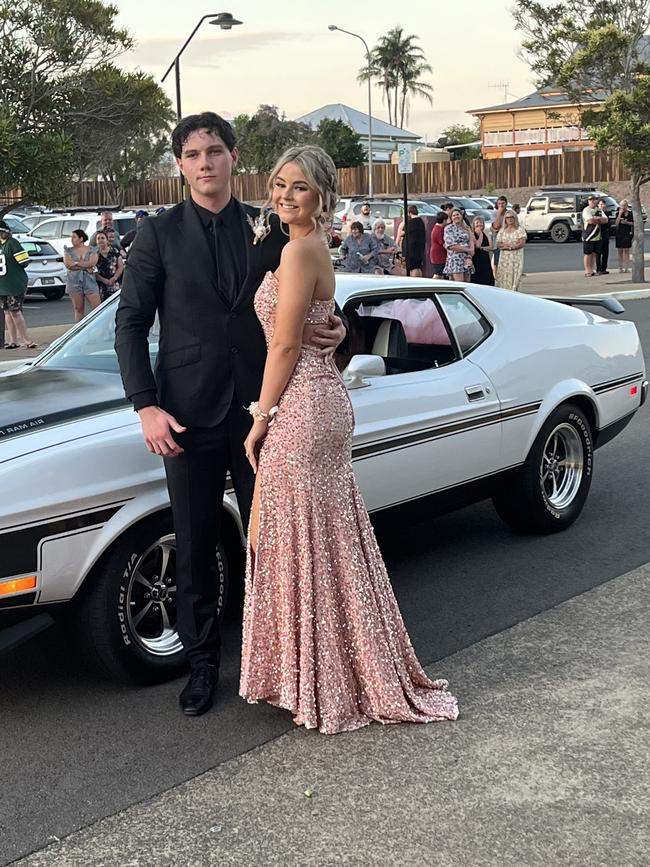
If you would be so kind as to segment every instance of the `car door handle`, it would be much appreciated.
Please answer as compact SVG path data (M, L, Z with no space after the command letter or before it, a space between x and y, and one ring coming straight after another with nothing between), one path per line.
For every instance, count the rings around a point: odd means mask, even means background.
M487 389L480 385L466 387L465 390L468 400L473 402L485 399Z

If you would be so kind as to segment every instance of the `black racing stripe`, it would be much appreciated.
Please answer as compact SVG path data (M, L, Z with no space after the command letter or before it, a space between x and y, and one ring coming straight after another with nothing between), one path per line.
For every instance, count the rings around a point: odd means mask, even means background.
M0 533L0 576L11 576L34 572L38 570L38 546L42 539L65 534L88 527L104 524L109 520L123 507L123 503L90 512L58 518L44 523L16 529L10 529Z
M497 411L452 423L422 430L396 437L390 438L359 446L353 449L353 460L361 460L379 453L398 450L433 440L443 438L466 431L478 429L518 417L521 417L535 413L541 405L540 401L501 411Z
M639 372L639 373L602 383L592 386L593 391L598 394L609 391L634 383L643 378L643 374Z
M123 398L94 404L86 405L81 408L75 407L65 410L44 415L23 419L0 428L0 440L4 440L12 436L75 420L85 418L107 412L127 406L128 402Z

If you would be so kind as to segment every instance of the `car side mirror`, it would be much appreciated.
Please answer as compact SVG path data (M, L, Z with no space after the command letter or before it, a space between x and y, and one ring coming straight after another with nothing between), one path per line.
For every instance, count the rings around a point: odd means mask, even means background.
M353 356L342 374L346 387L350 390L369 386L371 384L363 379L367 376L382 376L386 375L386 368L385 363L382 357L377 355L369 355L359 354Z

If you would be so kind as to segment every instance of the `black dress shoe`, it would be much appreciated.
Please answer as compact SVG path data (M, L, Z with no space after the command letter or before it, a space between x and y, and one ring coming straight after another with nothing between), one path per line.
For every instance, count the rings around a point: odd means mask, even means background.
M199 716L205 713L212 707L214 694L218 683L218 667L204 662L192 669L188 682L179 697L179 704L184 714L188 716Z

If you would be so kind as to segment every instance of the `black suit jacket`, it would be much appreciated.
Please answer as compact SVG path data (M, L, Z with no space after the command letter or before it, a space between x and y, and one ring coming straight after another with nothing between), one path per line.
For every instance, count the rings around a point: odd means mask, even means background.
M232 303L220 289L214 263L203 226L192 203L187 200L158 217L143 221L130 251L117 313L115 344L126 395L131 400L137 395L136 404L158 404L184 425L192 427L212 427L224 419L234 395L243 407L259 397L266 354L264 335L253 308L254 295L267 271L277 270L282 249L288 240L275 216L271 220L272 230L263 241L253 245L253 233L246 217L255 218L260 211L238 202L246 245L247 270L239 293ZM160 322L159 352L155 375L151 368L147 339L157 311Z

